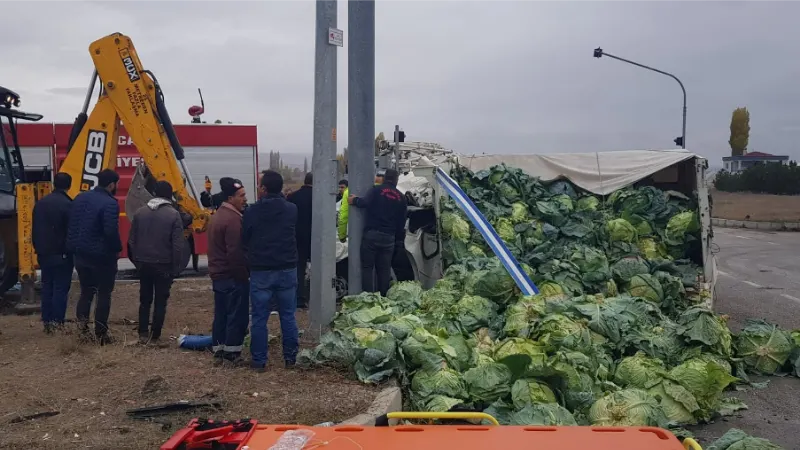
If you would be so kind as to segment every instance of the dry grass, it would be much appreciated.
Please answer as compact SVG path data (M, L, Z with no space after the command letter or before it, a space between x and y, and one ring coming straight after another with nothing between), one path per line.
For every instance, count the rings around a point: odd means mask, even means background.
M723 219L774 222L800 222L800 196L784 196L764 194L742 193L730 193L711 190L713 201L713 217Z
M44 334L37 316L3 316L0 338L0 430L0 448L73 449L152 449L158 447L193 417L224 419L254 418L266 423L309 424L341 420L364 411L374 398L378 388L364 385L346 375L329 370L304 371L283 369L279 339L270 343L270 365L266 373L257 374L245 368L233 369L213 367L209 353L179 350L173 340L173 347L162 349L123 345L136 339L135 325L128 322L137 318L138 284L117 285L112 302L111 325L116 344L104 347L80 343L72 330L51 337ZM213 310L209 282L205 280L177 281L173 287L163 335L175 337L179 334L209 333ZM199 410L165 416L162 421L170 425L134 420L127 417L125 410L171 402L179 400L196 400L222 403L221 410ZM48 411L59 411L59 415L11 424L15 418ZM68 316L73 317L77 290L74 285ZM273 316L269 322L271 334L279 333L277 318ZM300 329L308 326L306 314L298 313Z

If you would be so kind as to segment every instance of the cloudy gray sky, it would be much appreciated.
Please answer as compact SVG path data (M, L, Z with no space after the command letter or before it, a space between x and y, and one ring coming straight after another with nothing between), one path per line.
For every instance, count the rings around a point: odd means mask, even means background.
M674 73L683 80L688 92L688 143L691 150L711 158L713 166L728 152L730 114L736 106L747 106L751 113L750 150L799 156L800 110L797 102L800 98L800 27L795 26L800 13L800 2L618 2L378 1L376 6L376 130L388 132L399 123L411 140L433 141L463 153L540 153L670 147L681 127L681 96L679 86L669 78L605 58L600 60L591 57L594 47ZM312 139L315 3L299 1L135 2L2 2L17 17L0 28L3 85L22 94L25 109L39 111L50 121L70 121L79 110L92 67L87 49L90 42L116 30L132 36L144 66L158 75L175 122L188 122L187 106L197 103L196 87L203 88L208 120L220 119L259 125L259 149L310 153ZM339 1L339 28L345 29L345 48L339 50L339 148L347 144L347 2Z

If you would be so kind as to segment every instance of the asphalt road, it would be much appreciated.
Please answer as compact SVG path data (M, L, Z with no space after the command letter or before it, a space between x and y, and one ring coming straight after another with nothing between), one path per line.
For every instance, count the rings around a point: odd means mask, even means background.
M718 281L716 307L720 313L729 314L731 318L731 326L736 329L742 326L745 319L752 317L759 317L788 329L800 328L800 233L786 232L766 232L732 229L715 228L714 242L719 248L717 263L720 277Z
M729 325L735 331L740 330L746 319L753 317L765 319L787 329L800 328L800 233L780 232L763 232L746 230L715 228L714 242L718 247L717 261L719 276L715 300L715 311L730 316ZM734 416L693 430L705 447L733 427L739 428L753 435L769 439L788 450L800 450L800 379L793 377L770 377L768 386L764 389L752 389L732 394L745 402L750 408Z

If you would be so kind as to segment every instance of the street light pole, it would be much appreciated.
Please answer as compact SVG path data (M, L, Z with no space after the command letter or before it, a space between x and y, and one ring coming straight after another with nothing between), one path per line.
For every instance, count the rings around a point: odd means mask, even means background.
M670 73L645 65L629 60L613 55L603 51L602 48L599 47L594 50L593 55L596 58L600 58L604 56L614 59L636 66L662 74L672 78L679 84L683 94L683 105L682 128L682 133L681 137L675 140L677 145L680 138L680 146L684 149L686 148L686 130L687 100L686 91L683 84L678 77Z

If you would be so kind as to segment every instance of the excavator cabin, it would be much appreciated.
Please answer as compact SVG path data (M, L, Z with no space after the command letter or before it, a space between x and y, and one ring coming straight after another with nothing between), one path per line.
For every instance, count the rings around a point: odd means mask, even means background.
M37 122L43 118L41 114L28 113L18 109L21 104L21 98L16 92L4 87L0 87L0 201L0 296L5 299L4 294L16 284L21 273L33 272L36 262L32 247L30 226L34 201L51 191L51 175L47 170L28 169L24 166L19 144L17 129L17 121ZM23 297L33 297L32 281L22 292ZM30 257L20 258L23 251Z

